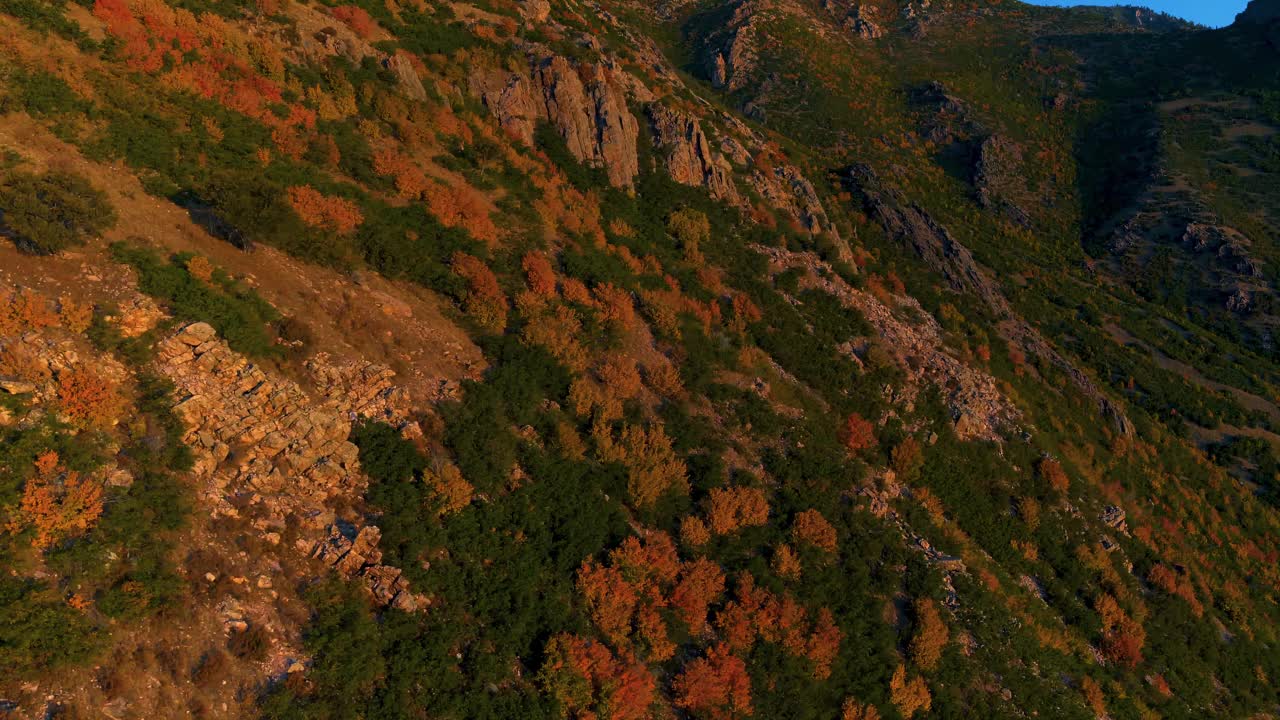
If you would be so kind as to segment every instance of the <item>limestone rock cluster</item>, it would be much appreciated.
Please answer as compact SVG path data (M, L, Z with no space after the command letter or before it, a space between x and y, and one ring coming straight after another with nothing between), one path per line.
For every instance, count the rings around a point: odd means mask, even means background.
M360 496L367 482L359 470L358 449L347 439L360 410L393 415L399 393L389 386L386 372L359 365L334 367L316 362L312 372L331 381L327 388L339 397L310 398L294 381L274 375L230 349L207 323L193 323L157 344L157 368L175 384L177 403L173 410L188 430L184 439L196 453L195 476L205 482L204 498L216 517L251 517L254 526L275 543L284 532L297 532L299 546L332 565L349 556L339 572L362 577L378 599L404 607L418 604L413 598L396 599L407 590L396 569L378 565L379 556L369 552L380 536L376 528L364 528L364 542L343 549L333 507L336 500ZM357 387L360 377L372 380L371 387Z
M396 608L408 612L413 612L426 606L429 602L425 597L413 594L409 588L409 584L398 568L381 564L382 552L377 548L381 535L380 530L373 526L364 526L350 539L337 524L330 526L328 536L314 545L310 555L331 567L342 576L348 579L358 577L363 580L379 604Z
M999 389L993 377L967 365L946 351L943 342L941 325L912 299L903 297L896 299L900 306L897 312L869 293L851 287L830 270L829 266L810 254L757 246L757 250L771 257L771 274L797 266L808 271L801 279L801 285L818 289L833 295L847 306L857 309L874 328L908 378L906 386L916 389L929 384L943 390L953 414L957 434L962 438L998 440L1001 430L1011 427L1020 414ZM902 320L903 315L915 318L914 323Z
M603 168L614 186L630 187L639 171L637 147L639 124L628 108L624 84L615 76L622 71L607 63L577 63L560 55L545 55L533 61L529 72L488 72L473 74L469 80L472 92L477 95L507 133L531 145L538 122L544 120L553 126L575 158L584 163Z
M664 158L666 169L674 181L685 185L706 188L713 197L735 203L741 201L733 181L731 164L720 154L714 151L698 119L690 115L659 104L651 105L648 112L654 133L654 143Z

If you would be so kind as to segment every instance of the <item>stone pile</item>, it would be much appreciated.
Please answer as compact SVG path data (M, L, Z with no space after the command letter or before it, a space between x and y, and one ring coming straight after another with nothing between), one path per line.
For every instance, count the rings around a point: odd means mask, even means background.
M300 549L337 567L344 576L363 578L379 601L399 607L419 606L413 598L397 599L408 591L399 570L379 565L380 554L371 553L381 533L370 526L354 535L360 543L345 542L331 507L340 499L360 496L368 482L359 470L358 449L348 439L354 419L364 410L385 417L399 416L403 395L390 385L390 371L373 365L312 363L312 372L325 379L327 396L315 401L295 382L268 372L230 349L207 323L192 323L157 345L157 368L175 384L177 403L173 410L187 430L184 440L196 453L195 476L206 482L203 493L215 517L240 517L248 513L269 542L278 543L282 530L297 530Z

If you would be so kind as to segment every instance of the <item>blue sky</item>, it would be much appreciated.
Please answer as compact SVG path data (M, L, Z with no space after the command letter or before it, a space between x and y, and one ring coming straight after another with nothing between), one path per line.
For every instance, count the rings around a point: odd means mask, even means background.
M1065 0L1023 0L1032 4L1041 5L1069 6L1074 5L1107 5L1116 4L1144 6L1213 27L1218 27L1230 24L1238 13L1248 4L1248 0L1130 0L1126 2L1114 2L1107 0L1097 0L1081 2L1073 2Z

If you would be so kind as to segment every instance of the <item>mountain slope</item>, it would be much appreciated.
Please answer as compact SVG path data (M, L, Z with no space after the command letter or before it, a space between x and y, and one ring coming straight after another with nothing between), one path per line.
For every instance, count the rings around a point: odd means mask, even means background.
M983 0L476 1L0 0L0 295L0 558L0 710L18 717L512 718L1265 717L1280 711L1276 556L1280 370L1272 337L1277 49L1270 5L1256 0L1233 27L1210 31L1134 8L1065 10Z

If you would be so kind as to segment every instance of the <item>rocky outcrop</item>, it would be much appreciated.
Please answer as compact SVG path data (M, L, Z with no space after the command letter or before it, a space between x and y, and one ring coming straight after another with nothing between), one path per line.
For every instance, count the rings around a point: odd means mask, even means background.
M920 206L907 202L899 193L882 185L875 172L865 165L857 165L846 173L846 185L861 203L864 211L882 226L888 236L901 242L944 278L954 291L971 294L979 298L999 321L1002 334L1011 342L1023 348L1028 354L1052 365L1067 375L1078 390L1095 403L1100 414L1122 435L1132 435L1135 429L1120 407L1096 386L1092 379L1058 352L1041 334L1014 311L990 272L979 264L968 249L957 241Z
M410 612L414 612L429 605L429 600L410 591L408 582L398 568L381 564L382 554L377 547L381 537L380 529L368 525L355 532L354 537L348 537L341 527L335 524L329 527L329 534L312 548L310 556L333 568L342 577L349 579L358 578L363 580L378 604Z
M999 440L1002 432L1010 428L1020 414L1002 393L991 376L967 365L945 350L942 327L912 298L896 297L897 312L871 294L849 286L826 264L810 254L765 247L755 247L771 259L770 272L774 274L793 268L804 269L801 285L827 292L865 317L907 377L909 390L900 400L905 403L923 387L932 385L943 392L953 415L957 435L967 439ZM900 315L916 318L914 322L905 322Z
M373 372L374 387L362 391L347 384L346 379L367 374L313 365L312 372L331 380L327 389L343 389L339 396L312 398L294 381L270 373L230 349L207 323L193 323L157 344L157 369L174 383L176 403L173 410L186 429L184 440L196 453L193 475L204 484L200 492L214 517L245 518L271 543L278 543L283 532L297 533L299 547L311 553L318 540L332 536L336 503L360 497L368 481L359 470L358 449L348 439L358 406L383 413L395 394L380 387L387 378L384 372ZM367 566L377 567L377 560L363 560L351 573L385 580L388 571L365 572ZM393 583L387 602L393 602L404 589Z
M655 145L664 158L666 169L674 181L685 185L706 188L713 197L733 203L739 202L738 193L733 181L730 163L713 150L698 120L694 117L655 103L648 108Z
M565 57L554 55L535 60L529 74L494 71L478 71L469 78L470 87L508 133L528 144L532 144L537 123L543 119L553 126L575 158L586 164L604 169L612 185L619 187L630 187L639 171L637 146L639 124L628 108L625 86L614 74L621 71L607 64L587 63L576 64Z
M424 102L427 98L427 94L420 77L409 58L405 54L396 53L385 57L382 61L383 67L395 75L398 79L402 89L408 97Z
M554 56L541 61L537 66L534 75L545 106L545 115L565 141L570 152L584 163L604 168L612 185L620 187L630 186L639 170L637 149L638 123L627 107L627 100L620 86L611 79L612 70L602 65L585 63L576 66L564 57Z
M532 145L537 122L544 117L543 108L535 98L532 82L526 75L493 70L474 72L469 79L470 89L473 95L478 96L506 133L528 145Z
M830 223L824 207L813 185L796 166L778 165L771 168L755 168L749 179L752 185L769 204L792 215L803 228L811 233L818 234L826 232L835 233L834 228Z
M705 69L714 87L732 92L743 89L749 84L758 59L759 37L761 33L760 13L768 8L769 4L760 0L745 0L737 5L723 29L719 31L713 39L705 61Z
M1024 207L1027 201L1027 195L1022 150L1017 144L1000 135L991 135L981 142L975 159L972 181L980 205L985 209L1001 213L1010 221L1023 227L1029 227L1032 221Z
M529 23L535 25L540 25L546 22L549 18L552 9L549 0L521 0L519 9L522 16Z

